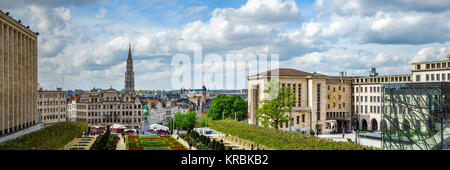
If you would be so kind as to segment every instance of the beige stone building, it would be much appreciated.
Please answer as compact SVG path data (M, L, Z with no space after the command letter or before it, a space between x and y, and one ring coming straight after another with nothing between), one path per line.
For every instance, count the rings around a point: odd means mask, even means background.
M381 127L382 101L382 91L381 87L383 83L400 83L411 82L411 74L399 75L388 75L378 76L375 69L372 69L373 74L367 76L363 76L353 77L353 81L352 86L353 90L352 94L353 106L353 112L355 116L352 118L353 124L357 126L362 130L379 131Z
M37 105L39 115L40 113L42 123L47 124L49 124L61 122L66 122L67 120L67 114L66 91L38 91L38 100Z
M328 123L328 120L340 120L340 127L346 123L348 126L349 120L350 97L344 97L344 95L349 95L350 83L337 77L330 77L315 73L309 73L293 69L281 68L280 69L268 71L254 75L248 77L248 84L249 89L248 93L249 113L249 123L259 125L256 115L256 109L262 105L257 101L270 97L264 91L272 79L278 79L280 83L280 87L290 87L295 94L295 105L290 113L286 113L286 115L290 115L291 121L284 124L279 128L283 130L288 130L307 133L311 130L323 133L329 133L331 129ZM341 96L340 100L338 99L334 100L334 96ZM328 108L328 104L336 106ZM330 100L328 100L328 95L330 96ZM331 90L337 88L338 89L333 91Z
M414 82L449 82L450 80L450 54L447 56L449 60L422 62L412 63L412 75Z
M94 88L88 93L84 93L80 95L76 102L76 110L77 114L76 117L77 121L84 121L88 122L90 126L95 125L108 126L114 124L120 124L124 125L128 128L140 129L142 125L143 117L142 113L144 104L143 104L138 96L133 96L129 93L122 93L116 90L111 88L106 90L99 91Z
M37 109L37 57L38 53L37 49L37 34L29 29L29 27L22 25L20 20L17 21L8 15L10 14L0 11L0 136L12 133L17 131L39 123Z
M327 81L327 98L326 103L327 101L326 112L326 131L331 132L335 132L340 133L344 130L347 131L351 130L350 128L351 100L351 79L340 77L330 77Z

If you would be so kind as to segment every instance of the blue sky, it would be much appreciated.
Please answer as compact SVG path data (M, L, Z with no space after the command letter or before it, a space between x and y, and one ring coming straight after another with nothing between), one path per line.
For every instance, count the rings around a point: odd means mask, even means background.
M24 0L0 0L0 10L9 11L13 17L21 20L33 30L39 32L39 82L42 87L52 90L56 87L89 89L93 87L122 89L124 85L125 60L127 56L128 42L132 43L136 83L136 89L171 89L171 75L176 69L169 65L174 54L185 53L192 55L193 46L202 45L204 54L217 53L224 56L228 53L276 53L280 55L280 66L311 72L315 71L332 76L346 70L350 76L367 75L370 67L376 67L380 74L403 74L410 73L410 62L441 59L450 51L450 0L306 0L140 0L44 0L40 1Z

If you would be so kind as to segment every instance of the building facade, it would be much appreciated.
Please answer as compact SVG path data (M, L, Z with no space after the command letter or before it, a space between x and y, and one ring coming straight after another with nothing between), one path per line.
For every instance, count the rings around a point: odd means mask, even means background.
M13 133L17 131L39 123L39 119L37 111L37 60L38 52L37 43L38 45L37 33L30 30L28 26L21 25L21 20L17 21L8 15L10 14L0 11L0 136L7 134Z
M47 124L51 124L61 122L66 122L68 117L67 116L67 110L66 91L38 91L38 95L37 110L40 115L42 123Z
M354 128L366 131L379 131L381 126L382 100L382 93L381 88L383 83L401 83L412 82L411 75L388 75L378 76L375 69L370 70L372 73L368 76L363 76L353 77L352 86L353 91L352 94L353 105L352 105L354 116L352 117L352 121L355 126Z
M109 126L113 124L120 124L124 125L128 128L140 129L142 125L143 117L142 113L143 109L143 105L141 102L139 97L134 97L127 93L122 93L116 90L111 88L106 90L99 91L94 88L88 93L82 93L79 98L76 102L76 110L77 114L76 117L77 121L86 121L91 126L97 125L104 126Z
M251 76L248 77L249 88L248 92L249 116L249 124L260 124L256 116L256 109L262 105L258 102L263 99L268 98L268 94L263 92L268 88L272 79L277 79L281 88L286 87L290 87L295 95L294 100L295 105L290 112L285 115L290 115L291 120L280 126L279 129L294 131L304 133L308 133L311 131L322 133L329 133L332 127L327 124L327 120L334 120L332 119L340 116L338 114L331 115L326 113L344 113L343 117L349 116L348 111L343 109L349 108L349 104L343 107L342 103L349 102L349 97L343 98L339 101L334 101L328 100L328 84L330 84L330 90L333 87L339 87L342 82L341 90L345 87L349 90L349 84L336 78L314 73L309 73L293 69L281 68L276 70L272 70ZM327 108L327 103L341 104L341 108ZM338 95L342 92L336 92Z

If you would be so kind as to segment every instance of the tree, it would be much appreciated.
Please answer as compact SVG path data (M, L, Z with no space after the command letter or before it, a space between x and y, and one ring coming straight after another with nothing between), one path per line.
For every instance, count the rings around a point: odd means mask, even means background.
M186 129L191 128L191 129L195 127L196 119L197 119L195 111L191 111L193 112L186 113L184 114L180 112L176 113L174 117L175 121L174 126L177 128ZM169 128L171 128L172 124L172 118L169 123Z
M224 94L219 94L212 101L208 111L208 117L214 120L219 120L225 118L231 117L234 119L235 117L239 120L245 119L247 115L248 107L248 106L247 102L242 99L239 95L234 95L228 96Z
M285 113L290 112L294 103L294 94L289 87L279 88L279 82L271 81L271 83L267 85L269 87L263 92L269 93L269 97L260 101L262 107L256 109L256 114L257 118L263 126L267 127L269 125L277 129L283 123L290 121L291 117L290 115L286 115Z

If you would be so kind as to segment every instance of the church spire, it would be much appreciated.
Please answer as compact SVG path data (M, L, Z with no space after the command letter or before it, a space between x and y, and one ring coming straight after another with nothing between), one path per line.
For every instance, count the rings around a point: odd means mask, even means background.
M131 93L132 96L134 96L135 91L135 87L134 83L135 83L134 79L133 62L131 51L131 41L129 44L129 50L128 54L126 70L125 77L125 87L124 91L127 93Z
M128 56L128 60L132 60L131 49L131 42L129 42L129 49Z

